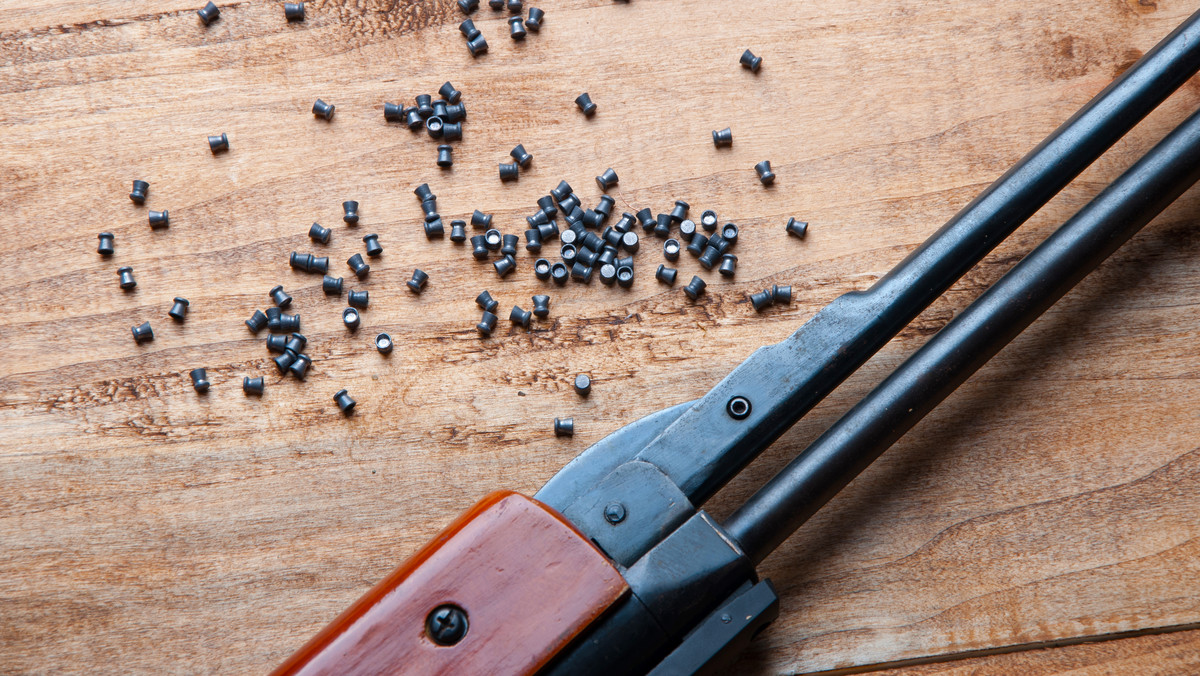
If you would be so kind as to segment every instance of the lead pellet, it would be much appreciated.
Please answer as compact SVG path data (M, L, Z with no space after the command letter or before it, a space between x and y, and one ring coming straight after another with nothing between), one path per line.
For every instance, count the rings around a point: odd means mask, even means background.
M561 437L565 436L570 438L574 433L574 422L573 418L556 418L554 420L554 432L556 436Z
M294 375L298 379L303 380L306 376L308 370L311 365L312 361L308 355L302 353L297 355L295 359L288 368L288 371Z
M355 290L351 290L348 295L348 303L353 307L361 309L367 308L369 301L369 291L365 290L359 291Z
M137 283L133 275L133 267L125 266L118 269L119 281L120 288L124 290L130 290L136 287Z
M220 12L219 8L211 1L199 10L197 10L197 13L202 22L207 26L213 21L219 18Z
M305 21L305 2L284 2L285 17L286 21ZM262 393L260 387L259 393Z
M544 318L548 316L549 310L550 297L548 295L540 294L532 296L533 308L532 313L539 318Z
M468 48L473 57L477 57L488 52L488 44L482 34L478 34L473 39L468 40Z
M351 331L355 331L359 327L361 320L359 312L354 307L348 307L343 310L342 317L343 324Z
M459 25L459 29L466 39L469 41L480 35L480 32L471 19L467 19Z
M530 311L524 310L518 306L515 305L510 312L510 320L513 324L517 324L527 328L530 324L532 314Z
M498 165L499 169L499 176L502 181L516 181L519 177L519 164L515 163L501 163Z
M526 26L530 31L539 32L544 18L544 11L536 7L530 7L528 11L528 17L525 22Z
M379 333L375 339L375 346L380 353L386 355L391 353L394 346L394 342L389 334L385 333Z
M202 368L192 369L190 375L194 390L199 393L204 393L210 388L210 384L207 378L206 369Z
M565 263L561 262L556 262L551 267L551 278L555 284L560 286L566 283L571 273Z
M770 162L769 160L764 160L755 165L755 170L758 174L761 183L765 186L771 185L775 179L775 174L772 172Z
M444 228L442 220L438 217L431 220L427 220L423 225L425 234L428 239L435 239L444 236Z
M243 390L246 395L262 395L265 389L264 378L260 377L251 378L246 375L243 379Z
M173 319L177 321L182 321L186 318L189 302L186 298L180 297L174 297L172 308L168 311L168 315Z
M721 234L724 241L728 242L731 246L737 243L739 232L738 227L733 223L727 223L722 229Z
M290 338L288 335L278 334L273 334L268 336L265 342L268 351L276 353L284 353L287 348L287 343Z
M749 299L756 312L761 312L774 303L769 289L764 290L756 293L749 293Z
M498 302L491 295L489 291L485 290L479 294L475 300L476 304L483 310L486 312L494 312L498 306Z
M289 307L292 301L292 297L285 292L282 285L277 285L269 291L269 296L275 304L278 307L282 309Z
M211 135L206 138L211 151L214 155L220 152L227 151L229 148L229 143L227 133L222 133L219 135Z
M450 240L456 243L464 242L467 238L466 229L466 223L462 220L451 220L451 229Z
M740 57L739 61L743 67L748 69L757 74L761 66L762 58L754 55L749 49L746 49Z
M572 265L571 272L571 277L584 283L590 283L594 270L591 266L587 266L582 263L577 261Z
M712 131L713 144L717 147L730 147L733 141L731 128L728 127L722 130L716 130Z
M323 292L327 295L341 295L343 284L343 278L324 275L322 282L322 286Z
M481 320L476 326L477 331L483 336L489 336L494 329L498 318L495 314L489 311L484 311Z
M719 272L722 276L731 277L735 275L736 270L737 256L733 254L723 254L719 268Z
M560 183L555 188L551 190L551 195L556 201L560 202L573 193L573 190L569 183L565 180L560 180Z
M507 256L515 256L517 253L517 249L519 242L519 236L514 234L506 234L502 236L502 244L500 250L500 254Z
M786 232L791 235L801 239L805 238L807 232L808 224L807 222L799 221L793 217L790 217L785 227Z
M708 237L701 233L697 232L693 237L687 248L688 252L697 257L701 256L707 248L708 244Z
M674 285L677 277L677 270L666 266L664 264L660 264L656 270L655 277L661 282L669 286Z
M774 303L783 305L790 304L792 299L792 287L789 285L783 286L777 285L773 285L771 289L772 298Z
M244 322L251 332L256 334L263 329L267 327L268 319L266 315L260 310L256 310L251 317Z
M502 278L508 275L515 267L515 258L511 255L505 255L504 257L492 263L497 274Z
M285 374L297 357L294 353L285 352L272 359L280 374Z
M591 99L588 93L584 92L575 99L575 103L579 108L587 117L591 117L595 113L597 106Z
M323 227L318 223L314 222L310 228L308 235L311 240L325 244L329 243L331 235L331 229Z
M405 283L411 291L419 294L427 284L428 280L428 274L419 269L414 269L410 280Z
M697 232L697 227L695 223L689 219L685 219L680 222L679 227L681 237L685 240L690 242L691 240Z
M449 104L457 104L461 98L462 93L453 86L451 82L447 81L438 89L438 94L444 98Z
M115 236L110 232L103 232L98 235L99 242L97 251L100 255L107 256L112 255L115 249L114 244Z
M616 271L617 277L617 284L623 288L629 288L632 284L634 276L634 272L632 266L619 266Z
M678 260L681 248L679 242L673 238L665 240L663 248L664 257L669 261L673 262Z
M612 168L608 168L600 175L596 177L597 184L603 193L612 187L616 186L619 182L618 176Z
M169 226L169 212L165 209L161 211L154 211L152 210L148 212L148 220L150 227L155 229L167 227Z
M346 389L341 389L334 395L334 399L340 411L345 415L350 415L354 410L356 406L356 401L349 396Z
M453 163L452 151L453 147L449 145L444 144L437 146L437 158L436 163L438 167L445 168L452 167Z
M307 339L303 334L297 333L292 333L287 339L285 346L285 350L298 354L302 353L307 344Z
M149 320L139 325L131 327L131 331L136 344L140 344L154 339L154 335Z
M705 252L697 259L701 266L708 270L712 269L713 266L716 265L721 254L719 249L710 245L705 250Z
M536 278L542 281L545 281L549 279L551 275L551 264L546 258L538 258L534 264L534 270Z
M321 117L327 121L332 119L335 111L335 106L325 102L319 98L315 100L312 109L312 113L314 116Z
M342 205L344 212L343 221L348 224L356 224L359 220L359 202L351 200L349 201L344 201Z
M367 255L371 257L377 257L382 254L383 249L378 240L379 234L374 233L363 236L362 240L366 247Z
M525 247L528 252L535 253L540 252L542 245L540 230L535 228L525 230L524 236L525 234L526 243Z
M129 198L134 202L140 205L144 203L146 198L149 187L149 183L143 180L134 180L132 183L132 190L129 195Z
M706 287L704 280L697 276L693 276L692 280L684 289L685 294L691 299L695 300L702 294L703 294Z
M473 248L473 255L476 260L481 261L488 259L489 251L486 242L486 237L483 235L475 235L470 238L470 241Z
M476 209L471 216L471 225L477 229L486 229L491 228L492 220L492 214L486 214Z
M527 168L531 161L533 156L529 153L528 153L523 144L518 144L510 151L510 155L517 163L522 168Z
M610 286L615 283L617 275L617 267L611 263L604 263L599 266L599 274L601 282L606 286Z
M457 5L464 14L469 14L475 11L479 5L479 0L457 0Z
M348 259L347 264L353 271L360 280L366 278L370 271L370 266L366 263L365 263L361 254L355 254Z

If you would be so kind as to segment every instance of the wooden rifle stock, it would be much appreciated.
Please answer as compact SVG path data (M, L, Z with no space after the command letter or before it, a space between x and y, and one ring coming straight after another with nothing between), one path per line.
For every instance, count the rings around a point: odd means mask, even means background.
M629 590L623 578L602 553L557 512L530 498L511 492L495 492L485 498L361 598L274 671L274 676L376 674L533 674ZM450 603L466 612L467 632L453 645L438 645L425 626L431 611Z

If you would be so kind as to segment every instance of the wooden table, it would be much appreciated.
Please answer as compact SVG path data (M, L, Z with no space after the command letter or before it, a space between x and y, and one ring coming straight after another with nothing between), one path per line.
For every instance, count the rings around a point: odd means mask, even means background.
M194 14L200 0L6 0L0 4L0 193L6 210L0 233L0 673L260 673L269 670L450 520L494 487L531 492L576 454L611 431L661 407L699 396L758 346L780 340L837 295L868 286L1196 8L1182 0L1030 3L852 0L842 3L686 0L543 0L544 30L514 44L502 15L484 7L473 16L492 48L478 60L467 54L454 2L309 1L306 22L286 24L279 1L221 2L221 18L206 29ZM1200 328L1198 195L1189 193L920 424L762 566L782 594L782 615L741 664L746 673L779 674L900 667L898 673L1195 673L1200 667ZM728 281L681 258L681 282L700 271L709 291L698 303L654 281L658 241L645 241L634 287L550 286L552 316L525 330L507 323L508 308L546 290L522 250L517 273L502 281L462 245L425 239L413 187L428 181L446 222L484 209L504 232L521 232L536 200L564 177L590 206L599 195L592 178L611 165L619 173L618 210L667 210L676 198L740 224L738 275ZM709 506L721 518L927 338L1200 103L1193 80L921 316ZM382 119L383 101L409 102L449 79L463 91L469 114L451 171L435 167L436 142ZM278 377L262 342L241 324L279 283L293 295L314 364L306 382ZM344 300L323 296L319 277L288 269L291 250L331 256L333 271L372 297L354 336L338 321ZM795 286L796 302L756 315L746 294L776 282ZM501 301L500 329L480 340L473 297L486 287ZM358 283L343 263L375 231L386 251ZM495 167L519 141L535 156L517 183L500 183ZM785 236L782 224L793 214L813 223L806 241ZM340 416L331 395L344 387L360 402L353 417ZM313 220L335 229L329 246L312 245L305 234ZM751 167L770 158L779 180L764 190ZM144 208L125 198L133 178L152 184ZM165 317L174 295L192 301L185 324ZM267 377L263 398L242 395L243 375ZM747 46L765 59L757 76L736 63ZM415 266L431 276L419 297L403 286ZM157 338L136 346L128 327L150 320ZM206 366L213 389L199 397L187 375ZM553 417L574 416L575 438L554 438ZM360 201L362 222L344 227L340 202ZM170 228L151 231L146 210L170 209ZM213 156L205 135L228 132L231 151ZM96 255L96 234L116 233L116 255ZM708 132L730 125L733 148L714 149ZM318 96L338 107L330 123L309 113ZM589 121L572 104L584 90L600 107ZM570 389L580 371L596 379L586 401ZM116 267L133 266L139 287L121 292ZM371 345L380 330L398 343L385 359Z

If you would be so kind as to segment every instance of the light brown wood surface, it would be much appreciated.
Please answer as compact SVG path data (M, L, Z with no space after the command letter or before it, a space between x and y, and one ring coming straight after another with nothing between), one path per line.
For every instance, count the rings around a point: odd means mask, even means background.
M503 16L484 7L474 16L492 50L476 61L467 53L453 2L309 1L307 22L286 25L279 2L222 3L222 19L205 29L194 14L200 0L0 0L0 528L0 673L261 673L270 670L465 509L497 487L530 493L589 443L653 410L699 396L760 344L781 340L836 295L869 285L1197 7L1181 0L1027 3L855 0L840 2L542 0L546 27L520 45L508 40ZM784 674L901 666L901 673L1196 673L1200 658L1194 631L1043 650L1038 647L1200 626L1200 293L1195 191L1163 215L911 432L762 566L782 594L782 614L740 666L747 673ZM738 275L731 282L707 272L708 294L695 304L652 278L660 257L648 241L630 291L593 284L551 288L551 317L527 331L507 324L507 310L544 290L522 251L517 273L502 281L461 246L423 238L413 186L429 181L447 223L480 207L506 232L521 232L537 198L565 177L590 206L599 196L592 178L611 165L620 174L619 209L666 211L676 198L740 224ZM1004 271L1200 104L1200 86L1191 81L721 493L711 510L721 517ZM383 121L382 104L432 92L447 79L462 89L470 114L450 172L435 167L435 142ZM372 231L386 248L366 283L372 298L357 336L340 327L341 300L323 296L318 278L288 269L290 250L330 255L337 275ZM279 283L294 296L315 365L306 382L277 378L262 342L241 324ZM490 340L476 336L474 296L486 287L501 301L501 327ZM745 295L772 283L793 284L797 302L756 316ZM519 141L535 156L517 184L500 184L495 167ZM330 246L311 245L304 233L314 219L336 230ZM354 417L341 417L331 398L343 386L360 402ZM175 326L165 314L177 294L192 301L187 323ZM752 166L770 158L779 178L771 190L757 184ZM403 286L415 266L430 273L428 290L416 297ZM803 243L782 232L791 214L813 223ZM244 397L241 376L267 376L265 397ZM379 330L396 338L397 351L383 359L370 345ZM186 374L206 366L213 390L198 397ZM136 177L152 183L145 208L125 197ZM128 327L150 319L157 339L135 346ZM150 232L146 209L170 209L171 228ZM747 46L765 59L757 77L736 64ZM361 202L359 227L341 225L341 201ZM574 439L553 437L554 416L575 416ZM213 157L204 136L228 132L232 151ZM709 130L733 127L734 148L714 150ZM571 101L586 89L600 110L585 120ZM95 254L97 232L116 233L116 256ZM332 123L310 115L317 96L338 106ZM586 401L570 390L578 371L596 379ZM138 290L119 291L118 266L134 266ZM701 270L685 253L680 281Z

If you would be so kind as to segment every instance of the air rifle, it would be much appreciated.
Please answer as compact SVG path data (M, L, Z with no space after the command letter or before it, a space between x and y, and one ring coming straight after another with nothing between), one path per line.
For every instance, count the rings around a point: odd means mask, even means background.
M721 673L778 614L778 598L769 580L758 578L754 568L816 511L989 359L1200 178L1200 113L1192 115L951 321L721 524L700 506L886 343L910 321L1200 68L1200 11L1135 63L868 290L839 296L783 342L759 349L700 399L672 406L625 426L581 453L530 498L511 492L493 492L382 581L280 666L275 674L506 674L579 675Z

